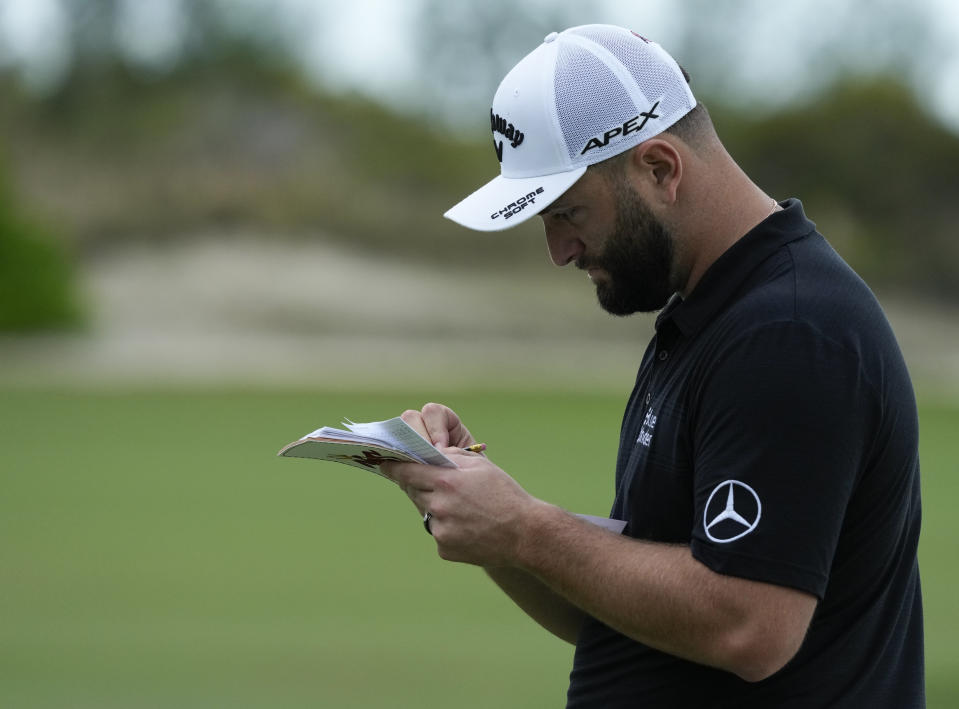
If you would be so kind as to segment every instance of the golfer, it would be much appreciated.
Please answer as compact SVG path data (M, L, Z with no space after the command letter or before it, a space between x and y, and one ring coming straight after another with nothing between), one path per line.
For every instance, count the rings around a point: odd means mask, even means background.
M454 411L436 403L402 416L458 464L458 469L392 463L386 470L414 502L443 559L479 565L534 621L575 646L567 707L828 707L905 709L924 706L923 625L917 550L920 527L918 427L913 388L895 337L874 295L821 236L797 199L776 200L751 181L727 153L680 67L658 44L624 28L590 24L551 34L506 75L494 97L489 120L501 174L451 209L445 216L475 230L499 230L539 216L554 264L573 264L590 276L602 308L617 315L657 311L655 334L642 357L622 423L610 518L626 523L622 532L606 529L533 497L482 454L461 450L476 441ZM604 485L603 470L579 470Z

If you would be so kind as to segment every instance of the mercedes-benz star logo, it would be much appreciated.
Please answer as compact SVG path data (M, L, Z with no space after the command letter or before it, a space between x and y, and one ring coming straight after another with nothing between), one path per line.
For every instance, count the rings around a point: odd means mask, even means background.
M759 523L762 508L759 496L750 486L736 480L728 480L717 485L708 498L704 511L703 523L707 538L718 543L727 543L740 538L754 530Z

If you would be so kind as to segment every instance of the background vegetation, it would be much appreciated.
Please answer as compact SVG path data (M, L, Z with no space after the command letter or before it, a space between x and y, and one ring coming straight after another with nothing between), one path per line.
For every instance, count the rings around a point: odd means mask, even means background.
M41 329L58 329L77 325L80 315L74 285L73 266L64 243L27 219L16 209L0 174L0 331L26 332Z
M81 254L123 239L174 239L197 229L248 226L270 233L322 234L354 246L418 259L539 263L540 240L509 233L478 234L451 225L440 217L445 209L496 171L496 162L482 133L465 137L423 117L403 115L362 97L324 93L308 85L289 67L279 66L245 50L150 81L112 65L74 76L55 93L40 100L19 95L8 85L8 99L0 105L0 130L18 139L8 147L10 168L26 207L44 215ZM922 109L910 89L894 80L875 78L867 82L839 83L812 100L769 115L757 115L705 99L729 148L753 177L776 197L798 196L840 252L875 286L959 300L959 241L954 237L959 208L952 195L959 182L959 138ZM435 244L452 242L457 248L438 251Z
M509 33L496 32L499 3L472 8L425 2L422 11L420 60L437 83L424 89L424 102L399 110L354 93L332 92L309 80L283 37L283 23L265 12L234 13L226 3L186 4L188 31L175 56L163 66L137 64L108 30L124 12L120 0L99 0L79 5L68 4L74 58L60 81L39 93L25 88L15 74L0 75L0 135L6 136L7 169L19 206L50 224L80 257L118 241L175 239L205 229L249 227L263 234L292 233L404 257L480 264L539 263L540 246L535 224L518 233L478 234L448 224L441 212L496 171L479 106L464 119L464 97L457 110L439 96L445 91L484 91L538 29L566 24L560 8L540 19L521 12ZM875 288L959 300L959 241L954 237L959 208L952 196L959 182L959 136L941 124L898 65L879 63L870 70L847 74L834 67L816 91L801 92L775 110L731 94L702 47L706 40L695 32L687 49L694 90L709 107L730 150L765 189L778 197L799 196L835 246ZM899 35L907 39L918 30L903 25ZM708 14L700 2L688 6ZM436 250L437 242L456 247Z

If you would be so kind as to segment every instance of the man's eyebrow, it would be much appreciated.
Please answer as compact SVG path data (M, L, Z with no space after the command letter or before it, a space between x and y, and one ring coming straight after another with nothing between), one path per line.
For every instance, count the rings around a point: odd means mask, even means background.
M557 200L543 208L539 213L540 215L545 216L553 212L557 211L561 211L569 208L568 203Z

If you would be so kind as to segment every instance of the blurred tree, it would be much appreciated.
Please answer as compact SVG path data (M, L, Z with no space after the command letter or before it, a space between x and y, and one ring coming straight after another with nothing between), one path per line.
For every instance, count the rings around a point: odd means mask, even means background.
M734 3L709 0L687 0L672 7L675 44L667 48L692 74L694 90L699 98L729 104L737 102L754 110L767 110L809 100L843 79L881 75L916 87L930 88L938 77L933 70L944 55L953 52L954 38L939 30L935 6L929 2L903 3L899 0L873 0L867 8L860 3L831 0L805 0L801 3L770 3L763 0L738 0Z
M553 31L560 31L570 26L591 22L599 15L597 0L583 0L575 4L532 1L518 4L507 0L488 0L468 3L443 0L423 0L416 25L417 39L415 43L417 59L424 77L429 77L423 83L429 95L429 102L444 121L465 121L471 125L462 127L470 134L474 134L476 125L483 125L488 119L488 108L500 80L516 62L535 47L537 41ZM467 115L475 115L475 123L463 117ZM476 107L475 111L464 111L464 106Z
M271 2L237 2L233 0L85 0L81 2L51 0L59 11L54 14L63 26L63 46L56 49L69 53L64 80L74 74L86 75L115 70L119 64L129 73L144 78L168 73L183 65L198 66L235 51L238 47L254 47L262 58L279 57L288 62L293 62L295 43L306 36L307 29L300 19L303 12L290 5L279 13ZM30 0L0 0L1 4ZM314 18L319 14L312 7L309 14Z
M779 198L793 195L802 198L808 212L847 260L878 286L893 287L954 299L959 297L959 241L956 237L959 208L954 196L959 182L959 138L934 119L910 89L898 81L880 77L842 82L803 105L762 118L719 106L712 114L729 149L760 184Z
M166 0L179 8L183 36L150 64L127 58L113 44L118 34L102 28L127 23L136 0L94 0L68 4L78 63L61 88L45 99L31 99L0 79L0 134L12 136L9 156L18 194L63 226L67 235L85 246L134 237L168 237L241 224L266 231L320 233L366 248L385 249L419 258L451 258L434 246L454 228L439 215L497 168L486 130L490 97L504 72L547 32L594 19L593 0L575 8L536 0L528 4L423 2L418 43L424 74L432 77L430 116L400 115L369 100L325 94L308 84L282 41L288 30L263 13L264 2ZM759 183L778 196L798 195L843 255L872 282L959 298L959 241L953 237L957 209L951 195L959 181L959 139L932 119L928 101L917 99L898 69L885 78L839 82L826 92L798 93L775 114L725 90L744 68L729 46L738 22L764 17L757 0L738 5L690 0L682 12L701 12L683 44L692 54L672 49L692 73L695 92L709 104L725 141ZM541 254L540 240L495 234L479 236L459 230L453 258L518 261L516 248ZM824 77L853 55L815 35L800 42ZM864 51L879 26L875 18L863 18L864 26L848 30L850 45ZM456 136L444 128L445 110L462 117ZM904 58L898 46L883 67ZM791 79L782 79L780 91L793 90ZM855 25L847 8L836 16ZM915 25L905 23L901 31L911 38ZM731 56L730 64L714 61L714 56Z
M16 210L0 173L0 332L18 332L61 329L76 326L81 320L76 294L73 267L65 251L65 245L26 218Z

